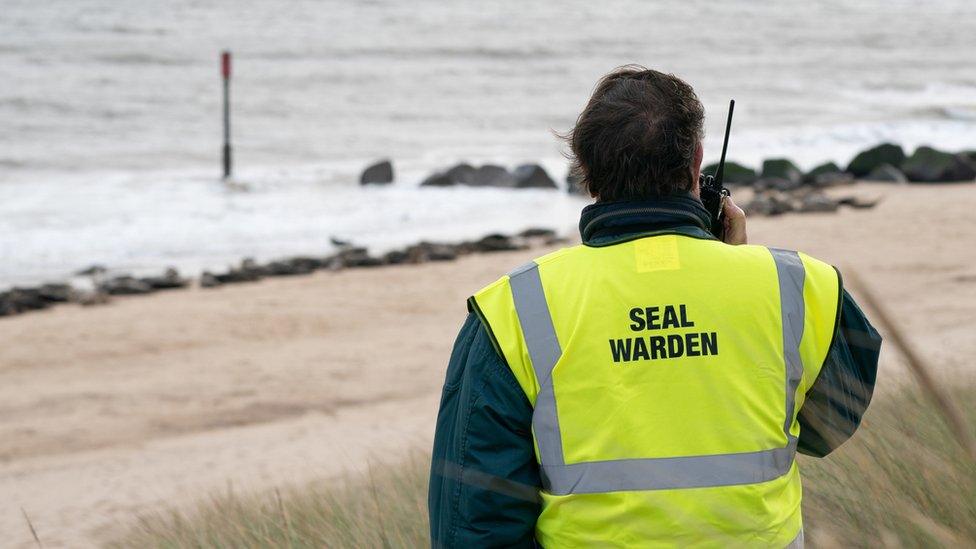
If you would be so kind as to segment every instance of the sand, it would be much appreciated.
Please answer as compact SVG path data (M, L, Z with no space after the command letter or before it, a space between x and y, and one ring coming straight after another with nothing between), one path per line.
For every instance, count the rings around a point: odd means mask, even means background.
M441 384L455 334L465 316L465 297L506 271L546 250L468 256L457 262L328 273L206 290L191 290L120 299L95 309L69 306L0 320L0 547L34 547L23 513L28 514L45 547L85 547L113 537L138 513L173 505L186 506L219 490L261 490L362 469L371 461L397 461L414 449L429 449ZM854 269L868 281L943 376L974 376L976 289L976 185L904 186L862 184L833 191L885 198L874 210L751 219L749 229L751 242L804 250L848 271ZM881 389L908 381L896 351L883 352Z

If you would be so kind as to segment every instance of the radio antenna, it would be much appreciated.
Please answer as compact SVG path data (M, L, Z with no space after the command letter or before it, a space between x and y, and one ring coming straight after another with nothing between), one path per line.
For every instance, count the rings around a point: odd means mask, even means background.
M732 119L735 102L733 98L729 104L728 116L721 155L715 177L716 182L720 187L723 181L724 169Z

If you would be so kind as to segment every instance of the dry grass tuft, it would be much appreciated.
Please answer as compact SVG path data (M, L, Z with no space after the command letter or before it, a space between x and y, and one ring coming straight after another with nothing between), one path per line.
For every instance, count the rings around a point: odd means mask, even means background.
M906 390L898 394L878 394L857 436L825 460L800 457L804 483L804 509L808 547L976 547L976 466L947 426L936 405L917 390ZM187 514L178 511L141 517L126 535L109 547L193 548L198 547L377 547L390 548L427 546L426 489L429 462L424 458L416 457L399 467L371 467L368 474L336 484L320 484L263 495L221 494ZM950 393L970 432L976 422L976 405L971 387L958 387Z

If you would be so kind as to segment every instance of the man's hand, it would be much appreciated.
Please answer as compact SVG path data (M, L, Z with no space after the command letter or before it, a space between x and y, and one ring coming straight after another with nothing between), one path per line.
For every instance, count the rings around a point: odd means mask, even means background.
M735 204L731 196L728 196L724 202L722 219L725 227L724 242L731 245L739 245L747 243L746 225L746 217L744 211Z

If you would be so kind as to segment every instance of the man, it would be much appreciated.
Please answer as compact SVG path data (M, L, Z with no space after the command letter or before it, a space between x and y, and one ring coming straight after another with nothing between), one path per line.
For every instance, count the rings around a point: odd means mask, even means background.
M843 287L837 270L803 253L746 245L745 215L730 199L725 206L725 243L710 236L710 217L699 200L698 178L702 159L703 109L692 88L675 76L639 67L623 67L602 79L569 137L578 172L596 203L584 208L580 222L582 244L538 258L476 293L450 359L437 422L429 496L432 544L447 547L707 546L712 547L802 547L801 488L794 452L823 458L853 434L872 396L881 339Z

